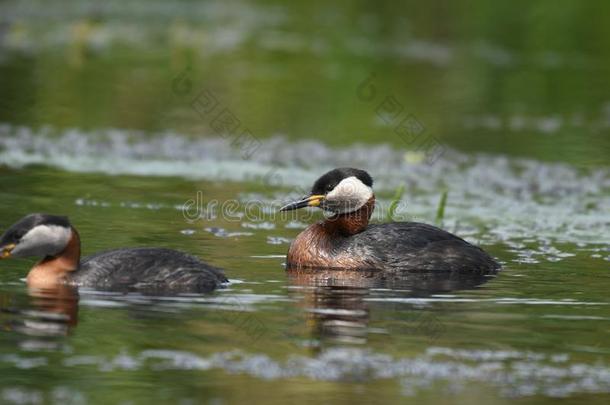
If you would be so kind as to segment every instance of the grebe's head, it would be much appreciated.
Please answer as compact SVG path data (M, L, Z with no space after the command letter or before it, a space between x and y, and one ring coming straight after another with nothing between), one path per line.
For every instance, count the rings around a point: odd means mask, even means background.
M330 171L323 175L315 182L309 195L298 201L288 204L279 210L284 211L293 210L305 207L319 207L325 210L338 214L353 212L358 210L364 206L373 195L372 187L373 181L370 175L365 171L353 168L338 168Z
M57 255L63 251L67 246L72 236L72 228L67 217L42 214L30 214L20 220L5 231L0 238L0 258L17 257L52 257Z

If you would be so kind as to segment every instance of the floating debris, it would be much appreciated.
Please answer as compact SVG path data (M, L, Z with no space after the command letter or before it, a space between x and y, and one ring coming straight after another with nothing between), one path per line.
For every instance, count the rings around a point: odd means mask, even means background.
M215 236L223 238L227 238L245 236L250 236L255 235L251 232L228 232L226 229L217 227L208 227L203 230L213 234Z
M242 227L252 229L257 229L270 230L275 229L275 224L274 224L270 222L252 223L248 222L243 222L241 225Z
M267 236L267 243L270 244L274 245L285 244L289 244L292 240L288 238L276 236Z

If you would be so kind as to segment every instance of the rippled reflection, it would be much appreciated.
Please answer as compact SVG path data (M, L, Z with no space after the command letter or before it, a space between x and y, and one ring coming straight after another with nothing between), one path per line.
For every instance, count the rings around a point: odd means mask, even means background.
M0 317L3 329L10 332L15 332L20 335L25 335L27 339L17 339L17 345L24 350L55 350L61 348L61 341L55 338L68 336L78 323L78 304L79 298L78 293L74 288L67 286L59 286L53 289L30 289L27 296L5 292L0 292Z
M319 269L287 270L290 282L305 292L299 305L303 306L307 314L307 324L311 339L322 347L325 342L338 343L365 344L371 330L369 326L372 301L385 303L400 298L424 298L434 294L474 288L488 281L490 276L454 273L414 273L402 276L392 276L379 271L366 271ZM434 340L444 327L432 315L422 316L422 311L413 308L404 320L411 332L423 334ZM382 291L382 298L372 296Z

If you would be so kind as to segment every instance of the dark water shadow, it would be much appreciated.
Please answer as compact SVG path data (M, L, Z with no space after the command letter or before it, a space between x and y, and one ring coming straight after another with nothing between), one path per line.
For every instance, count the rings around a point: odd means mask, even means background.
M412 273L395 276L376 271L319 269L292 270L288 268L287 273L290 283L303 298L297 301L305 312L309 339L318 345L312 345L316 351L328 343L366 344L369 336L372 306L381 305L369 299L374 297L387 299L402 298L422 299L437 294L444 294L455 291L477 288L495 276L488 275L455 273ZM404 317L405 321L416 321L418 333L427 335L432 341L442 329L434 317L421 317L421 311L414 309L407 309L411 313ZM395 310L405 311L404 305Z

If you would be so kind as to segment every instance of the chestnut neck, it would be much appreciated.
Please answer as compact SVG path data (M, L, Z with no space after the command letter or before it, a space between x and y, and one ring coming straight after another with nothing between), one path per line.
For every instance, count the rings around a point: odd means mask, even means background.
M69 273L78 269L80 261L80 238L78 232L73 228L71 228L71 236L69 241L65 248L58 254L54 256L50 256L46 257L35 265L28 274L27 280L29 287L39 287L43 288L62 283Z
M362 207L355 211L347 213L336 214L324 221L323 225L326 231L332 234L344 236L350 236L361 232L367 228L369 221L374 209L375 203L375 196L373 195Z

